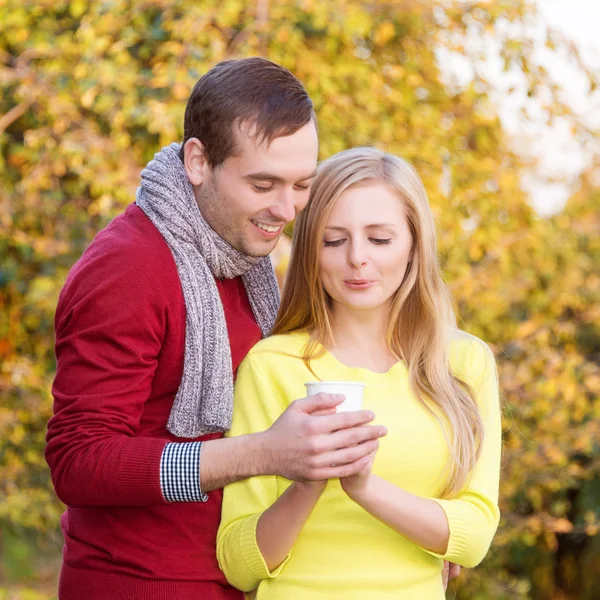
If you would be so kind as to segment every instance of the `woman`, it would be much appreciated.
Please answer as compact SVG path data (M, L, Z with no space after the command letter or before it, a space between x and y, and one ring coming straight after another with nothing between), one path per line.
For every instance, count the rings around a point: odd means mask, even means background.
M277 477L256 477L225 488L222 519L217 542L219 563L231 584L245 591L257 588L257 600L332 599L444 599L441 572L444 559L471 568L480 562L487 552L499 521L498 494L501 445L501 429L496 368L492 353L482 341L457 329L450 299L437 262L434 222L425 191L417 173L403 160L370 148L357 148L335 155L320 166L307 207L297 221L288 273L274 335L256 344L241 366L237 377L233 423L229 436L267 429L294 398L302 397L308 380L365 382L363 408L372 410L389 431L362 472L346 479L317 482L293 482Z

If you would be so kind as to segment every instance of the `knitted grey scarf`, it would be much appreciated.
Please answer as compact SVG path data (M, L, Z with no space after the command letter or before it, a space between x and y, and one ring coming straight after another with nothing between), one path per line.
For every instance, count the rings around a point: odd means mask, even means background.
M252 257L239 252L222 239L208 224L201 215L191 185L179 156L180 144L172 144L160 150L141 173L141 187L137 190L136 203L150 219L171 249L178 271L186 307L186 330L183 374L167 425L169 431L179 437L194 438L207 433L225 431L230 427L233 407L233 378L230 345L223 308L214 278L231 279L241 275L254 314L263 336L267 336L272 328L279 304L279 289L269 257Z

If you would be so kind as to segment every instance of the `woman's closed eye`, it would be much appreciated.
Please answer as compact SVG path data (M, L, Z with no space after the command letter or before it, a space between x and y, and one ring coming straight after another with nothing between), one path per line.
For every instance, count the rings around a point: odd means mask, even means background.
M335 240L324 240L324 247L338 247L342 245L346 240L346 238L343 238ZM391 238L369 238L370 242L376 245L387 245L391 243Z

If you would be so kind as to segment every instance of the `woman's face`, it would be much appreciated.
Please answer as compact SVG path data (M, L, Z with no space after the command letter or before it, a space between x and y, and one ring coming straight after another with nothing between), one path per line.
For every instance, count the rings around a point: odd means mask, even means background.
M403 280L408 264L411 259L412 239L405 212L404 203L381 183L373 182L363 185L353 186L341 194L334 206L326 225L319 261L320 277L325 289L333 301L335 310L341 307L356 311L389 310L392 298Z

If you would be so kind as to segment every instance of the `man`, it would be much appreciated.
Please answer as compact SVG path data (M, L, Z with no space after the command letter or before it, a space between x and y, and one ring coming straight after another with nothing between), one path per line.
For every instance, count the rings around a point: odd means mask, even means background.
M221 490L226 483L257 475L275 474L298 480L344 477L361 470L386 428L369 424L375 416L367 411L334 414L341 397L321 395L295 401L267 432L224 440L231 419L233 379L236 369L248 350L271 329L278 303L277 286L268 256L286 226L306 204L319 150L313 105L301 84L285 69L261 58L222 62L197 81L186 108L183 145L163 148L144 170L136 201L98 235L69 274L59 300L56 315L57 374L53 387L55 415L49 422L46 455L57 494L68 507L61 521L65 541L59 600L148 599L241 599L242 594L228 585L216 562L215 543L220 514Z

